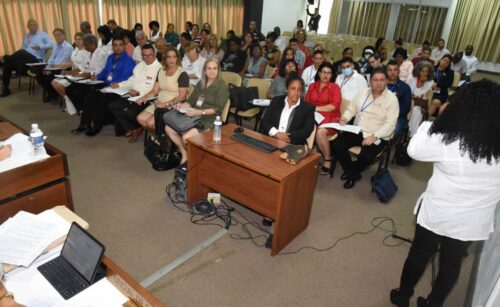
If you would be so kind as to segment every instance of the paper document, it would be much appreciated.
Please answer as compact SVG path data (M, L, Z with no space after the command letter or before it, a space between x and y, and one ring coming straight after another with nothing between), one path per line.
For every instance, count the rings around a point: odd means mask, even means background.
M320 124L324 119L324 116L320 113L319 112L315 112L315 121L318 123L316 124Z
M80 76L74 77L76 76L66 75L58 74L54 76L57 78L65 78L72 81L76 81L86 79L83 77L78 77Z
M43 66L48 64L46 63L27 63L26 66L31 66L29 67L36 66Z
M0 145L11 145L12 149L11 156L4 160L0 161L0 173L25 165L35 162L39 160L44 159L49 157L49 155L45 153L45 154L35 157L33 154L33 146L28 136L21 133L17 133L12 136L8 139L3 142L0 142Z
M2 242L2 247L0 250L0 262L16 265L25 266L29 266L45 249L55 239L57 228L57 224L53 222L43 219L36 215L22 211L20 211L12 218L6 221L0 230L0 242Z
M93 85L100 84L104 83L104 81L98 80L82 79L83 80L79 80L76 82L82 84L86 84Z
M320 126L320 128L333 128L337 130L349 132L356 134L359 134L361 130L362 129L358 126L350 125L345 125L343 126L338 123L325 123Z
M129 101L134 102L138 100L141 96L134 96L136 97L132 97L128 98ZM149 103L149 101L153 101L157 99L156 95L155 97L152 97L147 100Z
M51 71L63 70L62 69L62 68L55 67L48 65L50 66L45 67L44 70Z
M129 91L128 89L122 88L118 88L106 87L100 90L100 91L104 93L109 93L116 94L122 96L127 95Z
M253 105L266 107L270 105L271 100L269 99L253 99L252 103Z

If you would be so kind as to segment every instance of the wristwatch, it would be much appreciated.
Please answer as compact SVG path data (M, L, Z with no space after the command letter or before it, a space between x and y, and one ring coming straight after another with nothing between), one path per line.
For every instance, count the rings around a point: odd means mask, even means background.
M206 113L204 109L202 111L202 115L206 115Z
M5 298L10 298L14 299L14 297L13 293L6 291L6 292L0 295L0 301Z

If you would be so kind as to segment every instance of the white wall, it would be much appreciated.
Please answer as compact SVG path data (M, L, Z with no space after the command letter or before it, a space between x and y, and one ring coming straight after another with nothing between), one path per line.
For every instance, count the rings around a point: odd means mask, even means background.
M263 0L263 8L261 32L265 35L270 31L273 31L275 26L279 26L282 32L287 31L292 31L296 24L297 20L302 19L304 22L304 26L308 26L305 21L306 15L306 0Z

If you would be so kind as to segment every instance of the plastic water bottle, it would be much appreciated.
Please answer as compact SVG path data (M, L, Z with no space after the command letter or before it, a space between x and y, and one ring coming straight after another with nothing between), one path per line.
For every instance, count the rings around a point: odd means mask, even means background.
M30 132L30 138L33 145L33 156L36 157L42 157L46 152L45 153L44 143L44 139L43 132L39 129L38 124L34 123L33 122L32 127L32 128Z
M213 141L215 143L220 143L221 139L221 135L222 123L220 116L216 116L216 118L214 122L214 126Z

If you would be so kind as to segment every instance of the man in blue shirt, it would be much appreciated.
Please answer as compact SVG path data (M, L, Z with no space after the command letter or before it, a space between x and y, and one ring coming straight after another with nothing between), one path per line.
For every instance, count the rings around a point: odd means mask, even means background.
M110 102L119 98L118 94L104 93L98 90L89 93L85 96L83 110L81 117L80 126L74 131L84 132L89 136L94 136L99 133L104 125L113 121L113 116L109 109ZM125 51L125 46L123 38L115 37L112 43L113 53L108 57L105 68L96 76L92 76L90 80L102 80L107 87L112 83L118 83L127 80L132 74L136 63ZM91 127L91 122L94 125Z
M45 59L45 51L53 47L53 43L46 32L39 31L37 22L33 19L30 19L27 25L29 32L23 36L22 48L11 55L4 57L3 80L3 87L0 96L5 97L11 94L9 87L10 80L12 73L15 70L19 74L23 74L26 70L26 64L29 63L43 62Z
M395 139L398 136L407 125L408 121L408 114L411 108L412 98L411 90L409 85L399 79L399 66L395 60L390 60L387 64L386 72L387 70L388 81L387 88L396 95L399 103L399 114L394 134Z
M53 33L56 43L50 58L47 62L48 66L43 71L39 71L36 78L39 83L44 89L46 94L43 98L43 102L47 102L58 97L59 97L57 93L51 85L52 80L54 79L54 75L59 74L64 67L70 67L71 56L73 49L72 45L66 40L66 34L64 30L60 28L55 28Z

